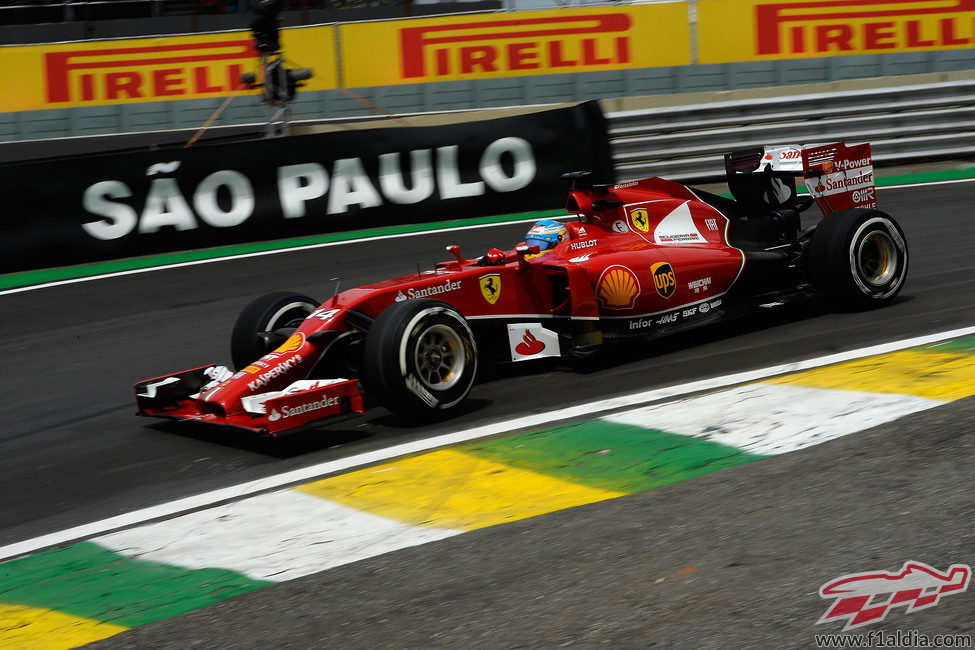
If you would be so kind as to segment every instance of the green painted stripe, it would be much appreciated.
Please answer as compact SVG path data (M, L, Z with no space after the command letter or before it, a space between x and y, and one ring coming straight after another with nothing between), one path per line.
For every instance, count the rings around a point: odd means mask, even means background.
M255 580L231 571L220 569L188 569L160 563L142 561L117 554L91 542L83 542L65 548L48 551L9 562L0 565L0 603L51 609L84 618L126 627L132 627L164 619L275 583Z
M585 485L592 488L630 493L652 489L690 479L714 471L764 458L729 446L662 431L597 420L474 443L457 449L464 453Z
M975 354L975 336L969 336L930 346L930 349L937 352L951 352L965 354Z
M883 187L940 181L957 180L975 178L975 167L968 167L966 168L936 171L930 172L922 172L885 177L877 177L875 181L876 186Z
M163 254L65 267L22 272L0 275L0 290L139 269L145 269L167 265L228 257L245 254L279 250L319 244L390 235L427 232L439 229L499 223L564 215L565 211L560 209L499 216L471 218L420 224L408 224L383 228L334 233L246 244L232 245L206 249Z

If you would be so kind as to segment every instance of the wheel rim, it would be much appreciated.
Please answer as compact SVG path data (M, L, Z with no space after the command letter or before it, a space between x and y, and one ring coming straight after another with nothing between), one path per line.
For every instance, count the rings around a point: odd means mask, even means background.
M449 390L461 380L465 366L465 356L463 350L463 343L458 333L451 328L443 325L434 325L424 330L418 337L414 359L417 376L426 387L432 390L441 391Z
M864 280L868 283L875 286L882 286L888 283L895 275L897 271L897 249L893 240L887 233L880 231L874 231L862 240L859 247L857 258L858 268Z

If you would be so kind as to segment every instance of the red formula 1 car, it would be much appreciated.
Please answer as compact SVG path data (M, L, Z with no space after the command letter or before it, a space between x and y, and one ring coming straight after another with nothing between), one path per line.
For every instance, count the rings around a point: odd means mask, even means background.
M234 371L213 364L135 384L139 414L233 426L268 435L363 413L363 394L395 412L414 416L453 409L468 396L480 364L517 362L547 357L586 356L606 342L665 334L711 322L792 298L818 294L847 305L867 308L889 303L903 286L908 266L908 250L903 231L891 217L876 209L870 145L764 147L725 155L731 200L656 177L606 186L594 183L585 171L565 175L573 182L565 208L577 221L539 226L540 237L505 253L496 249L476 259L465 259L456 245L448 247L454 258L427 272L346 290L323 302L283 291L259 297L241 312L231 337ZM825 217L814 227L802 229L798 213L816 202ZM804 176L810 196L797 196L795 178Z

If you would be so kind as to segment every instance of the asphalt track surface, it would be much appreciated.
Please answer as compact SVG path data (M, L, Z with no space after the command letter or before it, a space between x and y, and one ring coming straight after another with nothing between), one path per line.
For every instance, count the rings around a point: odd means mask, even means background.
M781 310L619 351L583 370L562 366L502 373L477 385L464 413L449 421L420 428L401 425L380 408L364 418L274 444L222 432L135 418L132 381L210 362L229 362L229 334L237 313L253 296L285 288L325 299L340 275L343 288L413 271L444 258L443 245L458 242L468 256L521 240L524 224L324 248L154 272L0 296L0 392L4 424L0 431L0 544L7 544L155 504L349 455L523 414L971 325L973 313L975 220L970 217L975 182L881 190L879 205L900 220L912 250L910 277L896 305L872 313L835 313L814 305L804 310ZM682 485L470 534L327 572L121 635L105 644L161 645L264 646L244 619L262 619L271 645L312 645L345 639L361 644L509 644L550 645L566 641L647 644L659 633L662 647L679 641L697 615L696 601L748 628L755 606L775 597L813 599L816 618L823 603L815 593L822 581L881 556L884 543L908 556L928 543L934 563L973 562L973 500L968 485L972 456L971 432L973 406L963 402L936 410L941 420L922 415L896 430L909 455L856 436L788 456L713 474ZM705 590L699 593L676 580L648 596L649 581L702 561L678 548L730 565L720 573L680 578ZM907 527L881 526L880 515L903 502ZM790 577L791 593L762 586L785 580L768 572L809 572L809 580ZM836 449L844 449L875 468L861 475L855 460L843 465ZM278 594L274 606L262 598L265 593ZM946 600L939 611L964 605Z

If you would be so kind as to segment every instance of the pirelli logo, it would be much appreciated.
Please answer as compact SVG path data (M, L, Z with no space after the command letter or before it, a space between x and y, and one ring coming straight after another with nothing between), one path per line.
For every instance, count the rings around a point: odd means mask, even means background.
M756 51L758 55L790 55L803 54L812 56L844 53L898 51L960 47L975 47L975 0L828 0L824 1L786 2L755 5Z
M240 86L239 78L248 63L257 56L250 39L181 44L91 49L49 52L44 55L47 104L128 100L176 99L230 93Z
M611 12L584 15L554 16L505 20L482 20L444 24L427 24L399 29L402 78L406 80L434 80L439 77L493 73L522 73L533 70L546 69L554 73L572 71L578 68L592 68L630 64L632 56L633 20L626 12Z

